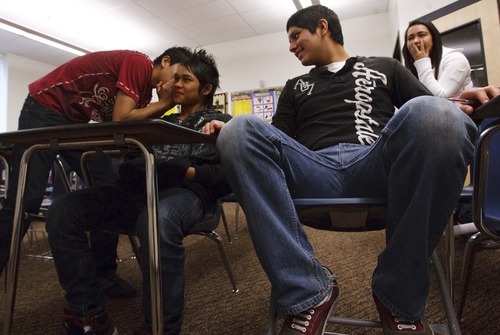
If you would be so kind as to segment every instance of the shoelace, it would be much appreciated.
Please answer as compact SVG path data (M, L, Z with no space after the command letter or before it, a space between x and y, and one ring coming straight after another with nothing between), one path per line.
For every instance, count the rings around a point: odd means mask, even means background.
M400 330L416 330L417 328L415 324L413 322L395 317L393 314L394 318L394 320L397 324L398 322L397 328Z
M292 322L290 326L292 329L296 329L304 333L307 331L307 327L310 325L309 320L311 320L312 316L315 312L315 310L311 308L311 309L302 312L293 316Z

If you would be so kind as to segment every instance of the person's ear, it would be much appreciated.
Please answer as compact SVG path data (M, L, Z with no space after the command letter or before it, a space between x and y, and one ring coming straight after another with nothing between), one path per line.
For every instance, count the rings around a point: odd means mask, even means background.
M328 24L327 20L323 19L321 19L318 21L318 25L317 29L319 29L319 32L321 36L322 36L326 35L329 31L328 28Z
M171 65L170 63L171 59L168 55L167 55L162 58L161 63L162 67L165 68Z
M211 93L212 89L213 88L211 84L208 84L204 86L202 90L202 94L205 96L209 95Z

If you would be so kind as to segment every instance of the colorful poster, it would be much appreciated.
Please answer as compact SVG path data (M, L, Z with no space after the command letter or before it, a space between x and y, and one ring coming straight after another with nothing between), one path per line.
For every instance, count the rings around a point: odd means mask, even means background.
M252 114L252 98L250 93L246 92L245 93L231 94L232 108L232 113L233 117L234 117L241 114Z
M232 115L235 116L242 114L250 114L260 118L267 122L271 122L273 116L276 111L277 104L282 88L267 88L253 91L235 92L231 93L232 109Z

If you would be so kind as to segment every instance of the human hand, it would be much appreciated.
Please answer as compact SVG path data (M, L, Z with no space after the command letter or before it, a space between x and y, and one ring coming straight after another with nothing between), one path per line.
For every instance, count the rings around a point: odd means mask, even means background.
M409 42L407 46L410 53L414 59L415 61L426 57L430 57L430 53L431 47L427 47L422 43Z
M173 100L173 89L175 81L175 80L176 79L172 78L166 82L159 81L156 85L156 90L158 98L161 101L169 103Z
M472 115L475 109L479 106L487 102L491 99L495 97L500 95L500 88L497 86L487 86L485 87L478 87L470 89L464 90L458 97L458 99L462 99L471 100L477 102L477 105L473 106L469 104L462 102L456 102L459 107L468 115Z
M202 131L204 134L213 135L218 135L221 129L224 127L225 123L226 122L216 120L212 120L204 125L202 129Z

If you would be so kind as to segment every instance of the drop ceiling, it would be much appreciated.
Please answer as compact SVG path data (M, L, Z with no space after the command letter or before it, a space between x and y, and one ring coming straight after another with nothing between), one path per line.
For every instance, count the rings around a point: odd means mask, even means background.
M176 45L193 47L204 46L253 37L260 35L284 31L288 17L296 11L293 0L42 0L0 0L0 18L4 19L38 32L91 51L118 49L132 49L141 51L153 57L162 53L164 49ZM0 29L0 53L10 53L54 65L58 65L76 56ZM321 3L335 10L342 20L388 12L388 0L321 0Z

